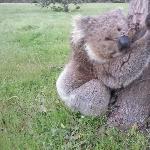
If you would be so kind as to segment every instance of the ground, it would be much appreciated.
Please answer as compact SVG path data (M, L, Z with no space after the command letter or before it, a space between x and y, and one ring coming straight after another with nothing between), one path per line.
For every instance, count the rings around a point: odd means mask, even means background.
M127 10L127 5L123 4L85 4L81 6L81 10L68 13L61 13L53 12L49 9L44 9L34 5L35 4L0 4L0 144L2 150L30 149L35 150L41 149L60 150L76 150L122 150L126 149L131 150L142 150L149 149L148 142L149 137L135 130L134 126L129 132L124 133L112 128L111 129L105 128L106 118L105 116L95 118L85 117L77 113L73 113L65 107L61 101L60 101L56 91L55 82L65 63L67 62L69 53L69 34L71 30L71 19L75 14L92 15L97 14L116 8L122 8Z

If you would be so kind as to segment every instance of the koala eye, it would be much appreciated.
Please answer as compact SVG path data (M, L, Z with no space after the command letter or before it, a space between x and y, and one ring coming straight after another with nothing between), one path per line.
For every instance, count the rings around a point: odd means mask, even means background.
M118 27L117 29L120 33L121 30L122 29Z
M110 37L106 37L105 40L107 41L112 40Z

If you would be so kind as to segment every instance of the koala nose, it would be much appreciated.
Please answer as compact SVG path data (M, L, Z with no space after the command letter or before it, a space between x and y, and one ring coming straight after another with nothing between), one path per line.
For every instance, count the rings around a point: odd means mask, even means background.
M124 36L121 36L118 40L118 47L120 51L124 51L123 50L130 47L130 40L128 36L122 35Z

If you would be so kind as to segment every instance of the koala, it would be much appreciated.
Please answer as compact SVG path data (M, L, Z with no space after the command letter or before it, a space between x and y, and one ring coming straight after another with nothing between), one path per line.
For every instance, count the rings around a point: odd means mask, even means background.
M91 116L98 116L104 114L108 110L108 106L110 102L111 94L111 90L117 89L128 86L130 84L135 80L139 78L143 71L148 65L150 60L150 48L149 50L150 42L150 26L146 21L147 30L144 36L133 43L130 43L130 39L129 34L128 24L126 18L120 10L114 10L116 11L111 11L99 16L83 17L80 16L75 19L73 26L73 30L71 38L71 46L72 50L69 62L61 73L56 83L57 90L60 97L68 107L74 111L78 111L84 115Z

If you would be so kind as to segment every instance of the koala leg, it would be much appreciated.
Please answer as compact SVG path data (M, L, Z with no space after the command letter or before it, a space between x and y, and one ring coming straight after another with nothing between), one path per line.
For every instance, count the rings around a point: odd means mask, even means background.
M83 75L78 76L76 75L74 69L69 69L73 67L71 67L67 66L61 74L58 79L56 84L58 93L63 101L64 101L66 105L74 111L78 111L85 115L92 116L96 116L101 115L101 114L106 112L107 110L110 98L110 91L100 80L94 79L88 80L90 79L84 78L87 76L83 74Z
M92 116L97 116L103 114L107 111L110 98L110 90L99 81L94 79L95 80L90 80L90 81L84 84L78 88L71 92L70 96L70 100L69 104L70 108L74 108L73 109L80 112L85 115Z

